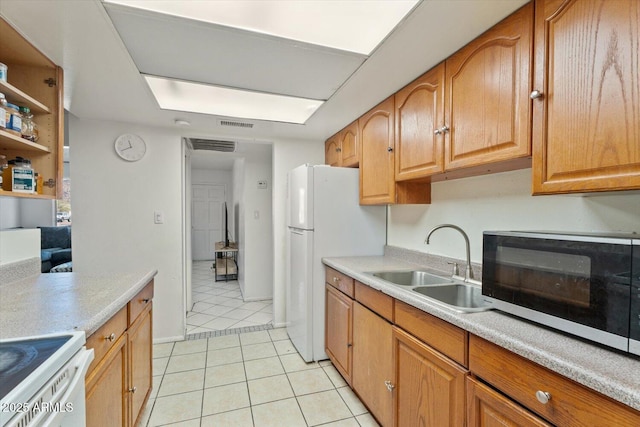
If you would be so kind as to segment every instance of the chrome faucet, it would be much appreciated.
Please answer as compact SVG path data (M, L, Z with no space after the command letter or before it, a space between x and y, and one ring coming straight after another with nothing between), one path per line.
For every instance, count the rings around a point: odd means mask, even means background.
M459 227L455 225L451 224L440 224L429 231L429 232L425 240L425 244L429 244L430 236L437 230L443 228L452 228L460 232L463 236L465 240L466 248L466 262L465 277L464 279L466 283L471 279L473 279L473 272L471 267L470 254L470 246L469 239L466 233Z

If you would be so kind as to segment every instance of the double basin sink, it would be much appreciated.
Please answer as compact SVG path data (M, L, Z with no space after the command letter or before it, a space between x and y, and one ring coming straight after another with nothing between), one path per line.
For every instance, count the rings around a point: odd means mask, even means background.
M464 313L485 311L492 308L488 303L483 300L480 286L469 282L440 276L423 271L412 270L410 271L384 271L368 273L377 278L381 279L397 286L405 287L418 294L429 299L431 301L437 303L455 311Z

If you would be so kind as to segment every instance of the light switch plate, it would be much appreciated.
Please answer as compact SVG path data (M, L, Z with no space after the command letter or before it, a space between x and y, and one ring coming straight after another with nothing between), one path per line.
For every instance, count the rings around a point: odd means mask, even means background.
M164 216L162 211L154 211L154 223L157 224L163 224L164 222Z
M267 189L267 180L259 180L257 183L257 188L260 189Z

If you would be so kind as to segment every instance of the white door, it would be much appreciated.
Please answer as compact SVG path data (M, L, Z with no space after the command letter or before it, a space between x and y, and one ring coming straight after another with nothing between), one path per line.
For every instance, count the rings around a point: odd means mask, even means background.
M216 242L222 240L223 232L223 218L222 214L223 204L225 200L225 186L221 184L194 184L192 187L192 238L193 260L213 260L214 256L213 249Z
M313 316L312 285L313 231L289 229L290 260L289 258L290 268L288 281L289 295L287 311L287 332L292 342L304 360L308 362L313 361L312 335L313 331L312 326Z

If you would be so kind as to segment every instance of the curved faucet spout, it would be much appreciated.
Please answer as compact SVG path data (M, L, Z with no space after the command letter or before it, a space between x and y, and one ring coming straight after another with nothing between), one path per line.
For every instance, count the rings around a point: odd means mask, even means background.
M440 224L430 230L425 240L425 244L429 244L430 238L433 233L437 230L443 228L451 228L456 230L461 233L465 240L466 248L466 262L465 277L465 281L468 281L473 278L473 272L471 267L470 254L470 246L469 239L467 235L464 230L457 226L452 224Z

